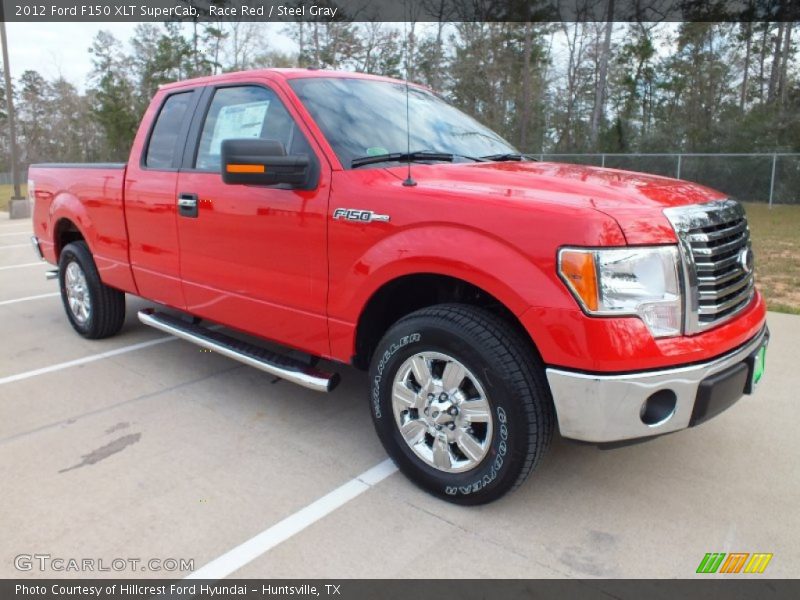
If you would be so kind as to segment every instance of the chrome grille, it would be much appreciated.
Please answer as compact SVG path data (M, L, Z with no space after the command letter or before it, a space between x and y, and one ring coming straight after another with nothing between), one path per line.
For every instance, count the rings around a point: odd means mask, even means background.
M744 211L737 201L725 200L704 204L668 209L664 212L672 224L681 243L687 294L687 304L685 329L687 333L695 333L726 321L748 305L754 294L754 283L752 256L748 226Z

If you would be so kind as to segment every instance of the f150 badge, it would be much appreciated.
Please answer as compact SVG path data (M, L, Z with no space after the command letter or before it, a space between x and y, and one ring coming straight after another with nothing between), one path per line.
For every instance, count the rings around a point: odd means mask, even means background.
M383 214L377 214L370 210L366 210L343 208L336 208L333 213L333 218L336 220L342 220L342 219L355 222L368 223L375 221L382 222L386 222L390 221L390 216Z

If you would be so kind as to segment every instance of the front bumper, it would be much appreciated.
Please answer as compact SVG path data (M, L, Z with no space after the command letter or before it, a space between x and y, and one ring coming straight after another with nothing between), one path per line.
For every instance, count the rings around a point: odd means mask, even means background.
M710 361L683 367L615 375L590 374L551 368L546 369L562 437L591 442L609 442L654 436L687 428L709 419L735 403L745 393L749 393L753 356L770 337L765 325L757 335L735 350Z

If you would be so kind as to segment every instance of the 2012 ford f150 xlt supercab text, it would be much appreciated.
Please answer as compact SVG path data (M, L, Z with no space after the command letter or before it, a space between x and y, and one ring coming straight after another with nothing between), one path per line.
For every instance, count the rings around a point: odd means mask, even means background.
M476 504L493 500L522 483L544 454L557 424L563 437L598 443L637 439L685 429L711 418L751 391L763 373L767 336L765 302L755 287L748 225L741 204L716 191L688 182L632 172L530 161L506 141L424 88L391 79L356 74L297 69L234 73L165 85L157 92L140 125L127 164L33 165L28 178L34 205L34 244L42 257L55 265L66 314L76 331L89 339L115 335L124 322L126 292L163 306L138 313L144 323L312 389L330 391L338 379L333 367L321 368L319 357L369 370L369 405L379 438L402 472L428 491L457 503ZM241 334L263 338L293 351L277 353Z

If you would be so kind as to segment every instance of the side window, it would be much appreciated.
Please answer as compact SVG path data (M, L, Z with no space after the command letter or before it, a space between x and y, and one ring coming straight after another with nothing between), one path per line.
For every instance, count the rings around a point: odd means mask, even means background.
M204 122L194 167L198 169L219 171L221 163L221 142L226 139L259 138L280 141L288 154L311 154L310 147L292 118L274 92L260 86L223 87L216 90Z
M179 93L169 96L163 104L153 128L147 148L144 165L149 168L173 168L175 157L179 151L177 147L183 122L192 97L193 91Z

